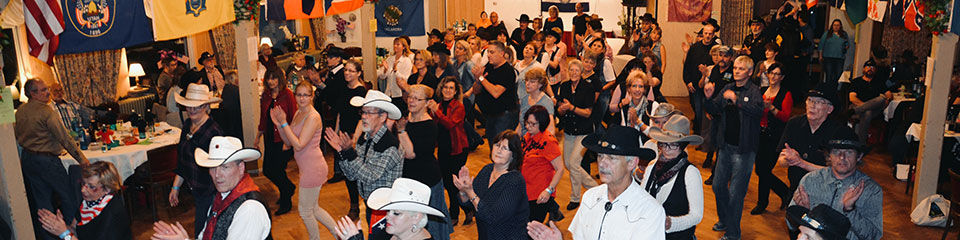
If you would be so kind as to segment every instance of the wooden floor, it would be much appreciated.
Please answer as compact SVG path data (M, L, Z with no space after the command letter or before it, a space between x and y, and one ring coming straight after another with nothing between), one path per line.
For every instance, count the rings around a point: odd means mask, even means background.
M881 185L884 193L884 221L884 239L938 239L943 229L916 226L910 222L910 196L904 193L906 183L894 179L890 165L890 156L879 148L867 156L861 169ZM771 193L768 212L757 216L750 215L749 211L754 207L757 200L757 178L754 173L750 180L750 188L745 200L742 222L742 239L787 239L783 211L776 208L780 202L776 195ZM280 216L274 216L272 232L275 239L308 239L308 235L295 207L291 212ZM320 197L320 205L336 218L347 214L349 206L346 188L343 183L324 185ZM717 222L715 199L710 186L704 186L704 218L697 227L697 239L718 239L723 233L711 231L712 225ZM162 207L159 211L161 219L167 221L179 221L192 232L193 212L189 208L191 201L188 196L181 200L186 206L170 210ZM148 239L152 232L152 219L147 208L140 206L131 214L134 219L132 223L136 239ZM483 166L489 162L488 147L485 144L469 155L467 165L474 175ZM269 203L274 203L278 195L276 188L263 176L255 176L255 181L261 188ZM457 225L451 239L477 239L475 223L467 226ZM563 209L569 200L570 184L565 172L563 179L558 187L557 201ZM670 102L676 105L689 116L692 112L686 98L668 98ZM705 157L705 153L697 151L691 147L687 149L691 160L695 165L700 166ZM575 210L563 212L567 217L557 225L565 230L575 214ZM290 178L296 183L298 179L298 172L295 162L291 161L288 171ZM777 167L774 171L776 175L785 181L786 169ZM321 239L335 239L321 226ZM704 179L711 174L709 169L700 169ZM328 152L327 159L328 166L332 166L332 158ZM955 229L948 238L956 238L957 234ZM570 239L569 233L564 230L566 239ZM802 107L793 112L803 112ZM596 174L595 164L592 173ZM275 210L277 206L269 206ZM294 195L293 200L298 200Z

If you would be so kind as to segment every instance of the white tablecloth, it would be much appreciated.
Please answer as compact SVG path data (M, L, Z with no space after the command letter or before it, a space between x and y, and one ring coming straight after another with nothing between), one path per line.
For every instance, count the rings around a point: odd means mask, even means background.
M914 98L899 98L899 99L895 97L893 100L891 100L883 112L884 116L884 121L890 122L888 121L895 115L898 105L902 102L912 102L917 100Z
M167 133L154 137L151 141L151 143L146 145L138 144L117 147L103 153L98 146L96 149L91 148L82 152L90 162L108 161L114 164L123 180L130 176L134 173L136 168L147 161L147 152L151 150L166 146L178 144L181 129L164 124L164 126L158 129L171 129ZM77 165L78 163L71 155L67 154L60 157L65 169L70 165Z

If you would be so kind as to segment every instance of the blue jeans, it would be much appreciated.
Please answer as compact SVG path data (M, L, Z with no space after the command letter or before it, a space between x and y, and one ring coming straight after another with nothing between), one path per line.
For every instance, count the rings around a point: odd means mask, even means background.
M73 220L79 211L80 201L79 189L72 189L77 184L71 184L67 172L58 156L43 154L37 154L24 149L21 155L21 167L31 215L34 222L34 229L37 239L58 239L56 236L49 233L41 227L36 214L39 209L46 209L54 213L60 210L64 217L65 222L69 223ZM54 207L54 198L60 199L60 208Z
M503 113L498 115L485 115L486 125L486 129L485 136L488 141L488 145L492 153L493 150L493 146L495 143L495 139L498 134L506 130L512 130L516 128L519 119L518 114L518 110L508 110Z
M837 80L841 75L843 71L843 66L846 59L840 58L834 58L824 57L822 62L824 75L825 77L824 82L829 83L836 84Z
M743 206L744 198L747 192L755 158L756 152L738 153L737 147L726 144L722 145L719 151L717 161L715 168L714 179L712 187L715 194L718 218L723 225L727 228L725 236L732 237L737 240L740 236L740 223Z
M854 129L861 143L866 143L869 128L873 119L882 113L887 103L886 98L882 95L866 101L862 104L858 106L851 106L859 118L859 121Z

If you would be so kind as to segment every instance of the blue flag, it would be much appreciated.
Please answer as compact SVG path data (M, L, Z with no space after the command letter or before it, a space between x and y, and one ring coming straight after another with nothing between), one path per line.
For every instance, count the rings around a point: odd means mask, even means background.
M393 37L405 35L408 36L418 36L425 35L424 16L424 4L423 0L382 0L375 6L375 14L377 21L377 37Z
M146 15L143 2L138 0L61 0L61 5L63 9L64 32L59 35L60 44L56 54L65 54L117 49L154 41L152 22Z

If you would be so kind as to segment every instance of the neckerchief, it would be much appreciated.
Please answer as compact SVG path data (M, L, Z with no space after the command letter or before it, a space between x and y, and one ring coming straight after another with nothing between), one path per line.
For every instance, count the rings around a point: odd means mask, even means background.
M667 162L668 161L657 161L654 166L653 171L650 176L651 178L648 182L645 188L654 198L664 184L665 184L680 171L687 161L687 156L685 152L682 152L680 156L678 156L676 160Z
M235 188L224 198L217 196L215 196L214 200L209 213L203 238L201 239L211 239L215 228L218 217L232 202L245 193L255 191L259 191L259 189L248 174L244 174L241 180Z
M88 223L98 216L114 196L111 194L106 194L100 198L93 201L89 201L83 200L83 202L80 211L81 220L78 225L82 226Z

